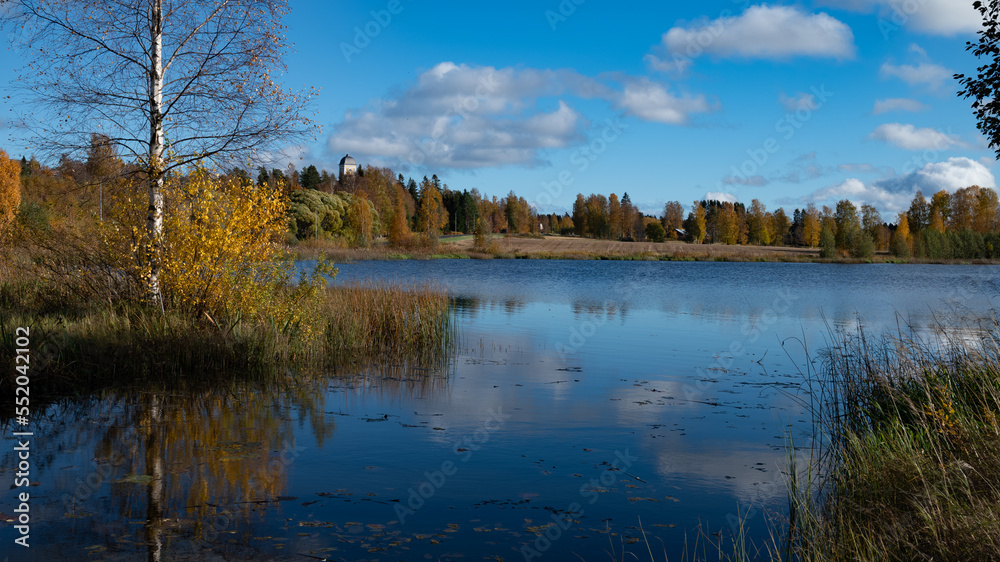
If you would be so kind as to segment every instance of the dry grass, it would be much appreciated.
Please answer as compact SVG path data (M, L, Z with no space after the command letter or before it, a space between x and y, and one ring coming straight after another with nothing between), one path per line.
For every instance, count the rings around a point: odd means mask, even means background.
M1000 350L996 320L988 319L975 326L947 329L930 338L909 332L872 339L862 331L842 335L827 357L827 377L821 388L825 394L815 416L828 440L816 464L793 474L799 477L792 487L793 528L790 558L805 560L1000 560L1000 387Z
M430 287L403 288L385 283L342 286L329 289L322 304L323 312L329 319L326 330L326 352L341 361L348 358L386 358L405 354L410 360L422 360L424 355L435 357L445 352L452 339L452 327L450 321L450 299L442 292Z
M499 245L499 253L530 257L535 256L542 257L563 256L567 258L592 259L599 256L627 256L648 254L652 260L666 255L676 259L694 259L711 260L719 258L747 261L763 258L773 260L803 260L818 256L818 250L805 248L713 245L701 245L675 241L659 243L647 242L625 242L561 236L547 236L540 238L514 237L508 238L495 238ZM473 251L473 240L461 240L454 243L442 244L441 252Z
M408 364L439 364L448 353L453 337L449 296L430 287L408 289L377 284L312 290L307 298L297 300L299 307L294 318L213 318L207 315L196 318L186 311L152 308L130 301L85 300L28 268L0 263L0 363L13 364L15 328L25 325L31 328L32 392L54 396L84 394L105 388L132 386L213 383L232 378L266 379L284 375L289 369L323 371L354 362L391 360ZM9 377L0 378L0 392L10 400Z

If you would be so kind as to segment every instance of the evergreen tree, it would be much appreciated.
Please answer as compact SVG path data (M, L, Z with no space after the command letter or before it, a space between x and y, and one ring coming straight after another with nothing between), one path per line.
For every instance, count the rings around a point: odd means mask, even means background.
M406 185L406 188L413 200L416 207L419 208L420 199L419 195L418 184L413 178L409 178L409 179Z
M299 181L302 188L307 189L317 189L322 181L319 173L317 169L314 165L310 165L304 169L299 178Z

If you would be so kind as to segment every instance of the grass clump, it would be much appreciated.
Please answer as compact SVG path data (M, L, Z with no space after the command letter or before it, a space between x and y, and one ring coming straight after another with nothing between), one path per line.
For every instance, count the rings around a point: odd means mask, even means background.
M996 320L989 320L972 327L946 329L930 336L908 332L874 339L863 331L841 335L826 357L827 374L821 386L823 395L816 407L816 421L821 424L825 447L805 473L791 471L799 480L792 479L792 525L788 543L790 559L810 560L996 560L1000 549L1000 350Z

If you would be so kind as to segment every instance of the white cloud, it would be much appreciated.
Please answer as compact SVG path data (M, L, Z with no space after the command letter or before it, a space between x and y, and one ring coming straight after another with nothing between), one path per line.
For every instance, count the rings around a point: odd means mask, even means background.
M902 2L898 0L819 0L818 5L860 12L876 11L882 25L889 29L893 26L901 25L910 29L932 35L951 36L958 34L974 33L980 29L982 24L981 16L973 7L971 1L959 0L912 0L908 2Z
M913 124L888 123L879 126L871 134L869 138L889 143L907 150L942 150L954 146L965 146L962 142L957 138L931 128L916 128Z
M313 160L310 156L310 152L308 148L304 146L289 145L272 151L263 151L257 154L255 158L254 164L258 166L262 165L268 168L277 168L283 171L290 165L300 169L310 164L314 164L321 168L321 163Z
M703 95L678 97L668 92L663 85L652 82L647 79L629 80L618 99L618 105L629 115L635 116L643 120L675 125L686 124L690 115L694 113L705 113L713 110Z
M974 185L978 185L982 187L995 187L997 181L989 169L978 162L965 157L955 157L942 162L928 164L919 170L896 178L881 181L876 183L879 187L892 191L905 191L910 190L911 195L918 189L928 195L944 190L952 193L958 189Z
M900 176L867 184L860 180L852 178L833 186L819 190L807 197L808 201L832 203L841 199L849 199L857 203L866 203L873 204L883 212L894 213L907 209L915 194L919 189L927 196L942 190L952 193L959 189L973 185L985 187L993 187L997 184L995 178L988 168L966 157L949 158L946 162L928 163L919 170Z
M920 8L912 19L914 29L932 34L948 36L967 33L974 33L981 29L982 23L981 15L972 7L971 2L956 2L952 0L924 0Z
M789 97L782 93L779 100L783 107L790 112L795 112L801 110L808 110L813 111L818 109L818 105L813 94L799 93L794 96Z
M327 146L334 155L349 153L370 156L375 163L402 166L428 166L464 169L510 165L538 165L544 162L544 150L570 146L581 141L588 121L559 96L568 95L587 98L612 95L606 87L594 80L571 71L482 67L443 62L420 75L415 84L394 96L373 100L365 108L347 112L328 138ZM536 107L543 98L555 98L553 110L539 111Z
M721 57L783 60L801 56L842 59L852 59L855 55L854 37L850 27L825 13L808 14L798 8L785 6L770 6L763 4L749 7L743 14L672 28L663 35L659 53L647 55L646 59L652 68L663 71L674 70L683 72L693 59L705 53Z
M909 51L916 54L921 58L926 60L928 57L926 50L919 45L914 43L909 46Z
M372 164L393 166L404 170L415 167L471 169L512 165L537 166L546 164L546 151L574 146L585 142L589 121L571 105L569 97L600 99L632 116L648 121L674 125L686 124L692 114L714 111L703 95L674 95L665 86L646 79L626 76L603 77L608 84L570 70L545 70L529 68L498 68L443 62L419 75L413 84L382 99L373 99L365 107L348 111L334 127L326 142L329 152L338 158L346 152L363 157Z
M940 65L929 62L920 62L915 65L895 65L886 61L880 69L880 77L884 79L889 78L897 78L912 86L922 85L934 90L940 89L944 84L952 79L954 72Z
M916 100L905 98L890 98L883 100L876 100L873 110L873 115L878 115L890 112L899 111L916 112L927 111L930 107Z
M708 201L715 200L723 202L728 202L735 203L739 201L737 196L727 192L709 192L705 194L704 200Z

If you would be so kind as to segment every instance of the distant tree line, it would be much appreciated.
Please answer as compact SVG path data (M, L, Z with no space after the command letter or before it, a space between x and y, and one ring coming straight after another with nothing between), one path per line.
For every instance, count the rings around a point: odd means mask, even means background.
M357 173L340 178L311 164L300 171L291 165L284 169L259 167L255 179L238 167L221 174L249 184L279 186L289 195L287 239L291 242L316 238L333 239L349 246L365 246L381 236L401 245L416 237L435 238L446 233L486 235L493 234L525 235L554 234L620 241L648 241L679 240L702 244L819 247L822 256L870 258L879 251L897 256L936 259L990 259L1000 257L1000 207L995 190L973 186L950 193L941 190L929 199L918 191L907 211L897 214L895 224L886 223L877 208L867 203L859 208L846 198L832 207L811 204L788 215L782 207L770 212L757 198L748 204L715 200L694 201L688 211L677 201L667 202L659 216L645 214L636 207L628 194L577 194L570 213L540 214L512 190L502 197L488 197L476 190L453 190L435 174L414 180L385 167L359 167ZM93 135L86 160L78 161L64 155L55 168L46 168L33 159L20 158L20 174L24 186L55 194L57 185L83 194L83 199L94 199L103 214L105 191L114 190L115 180L137 169L119 158L105 136ZM34 202L20 211L39 220L45 215L45 207Z

